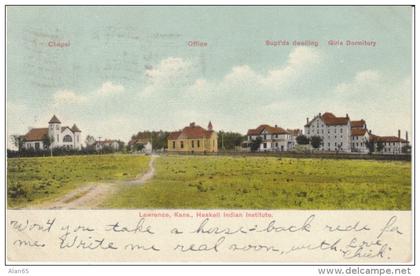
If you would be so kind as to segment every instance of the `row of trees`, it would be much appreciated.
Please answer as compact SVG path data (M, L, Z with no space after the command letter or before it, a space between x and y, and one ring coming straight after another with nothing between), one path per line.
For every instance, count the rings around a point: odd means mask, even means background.
M246 136L243 135L239 133L233 132L218 131L218 146L219 150L235 150L235 148L241 146L242 142L246 140Z
M163 149L167 147L167 139L170 133L171 132L159 130L161 131L141 131L136 134L131 135L131 141L134 141L140 139L144 139L150 141L153 149ZM144 144L134 144L131 149L134 150L138 151L143 149L144 148Z
M296 140L297 144L302 145L307 145L311 144L312 147L316 149L317 149L321 146L322 142L322 138L319 136L314 136L310 137L310 138L304 135L300 135L296 137Z

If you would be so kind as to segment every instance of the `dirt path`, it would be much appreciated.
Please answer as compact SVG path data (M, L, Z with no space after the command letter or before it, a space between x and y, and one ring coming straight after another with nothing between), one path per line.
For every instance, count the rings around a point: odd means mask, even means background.
M152 155L149 164L149 168L147 172L136 177L135 179L131 180L118 181L106 183L90 183L85 185L70 192L64 196L52 202L39 205L35 209L95 209L104 199L117 190L118 186L125 185L142 185L154 177L155 173L155 169L154 165L157 155Z

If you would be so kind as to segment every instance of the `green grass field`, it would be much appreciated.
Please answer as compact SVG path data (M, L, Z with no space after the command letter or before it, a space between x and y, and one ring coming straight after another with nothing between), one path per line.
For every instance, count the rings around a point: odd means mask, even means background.
M269 157L250 157L168 156L156 159L156 175L151 181L142 186L122 187L118 194L109 197L102 207L111 208L213 208L258 209L362 209L409 210L411 206L411 162L356 160L306 159L293 159Z
M148 167L149 158L142 156L120 155L92 155L88 156L43 157L29 158L12 158L7 160L8 207L24 207L53 199L63 195L71 190L89 182L118 180L125 179L131 179L141 173L146 171Z

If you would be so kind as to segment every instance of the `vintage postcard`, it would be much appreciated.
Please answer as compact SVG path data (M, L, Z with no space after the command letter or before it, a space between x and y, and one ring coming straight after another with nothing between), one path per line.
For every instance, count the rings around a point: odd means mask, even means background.
M6 263L11 264L382 264L413 264L413 169L412 154L414 146L413 33L414 7L410 6L6 6L6 27L7 88L6 95L7 168Z

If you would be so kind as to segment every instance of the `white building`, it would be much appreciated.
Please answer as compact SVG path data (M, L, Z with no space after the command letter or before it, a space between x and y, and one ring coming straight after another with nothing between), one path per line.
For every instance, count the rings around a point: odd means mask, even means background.
M106 139L103 141L96 141L94 144L96 150L99 151L100 151L104 149L110 149L114 151L116 151L120 150L120 146L121 142L116 140L112 140Z
M367 127L366 121L362 119L355 121L351 121L347 113L345 117L337 117L331 113L327 112L321 115L321 112L310 121L307 117L307 123L305 126L305 134L307 137L318 136L322 137L322 142L320 150L327 151L353 152L367 154L371 151L386 154L399 154L403 153L403 147L409 145L408 138L408 133L406 133L406 140L400 138L400 130L398 133L398 137L392 136L381 136L373 135ZM378 152L378 144L379 144L384 148Z
M314 117L310 122L308 117L307 119L307 123L304 127L305 136L309 137L318 136L322 138L322 142L319 150L330 151L351 152L351 122L349 116L343 117L336 117L333 113L327 112L323 114L319 113L318 115Z
M361 119L362 120L355 121L351 121L351 130L352 134L351 139L351 150L352 152L365 153L369 153L369 149L368 145L369 141L369 133L365 120Z
M69 149L74 149L81 150L81 138L80 136L81 132L78 127L74 124L71 128L67 126L62 126L60 120L54 115L48 123L48 128L32 128L28 133L23 136L24 141L22 146L27 149L44 150L48 148L48 140L50 143L50 147L54 148L63 147Z
M372 144L373 152L379 153L382 154L401 154L405 152L403 150L404 146L409 146L408 136L408 132L406 132L406 139L402 139L400 130L398 130L398 137L394 136L379 136L371 134L369 136L369 140ZM379 152L378 147L378 146L380 143L382 148Z
M259 136L262 141L259 147L258 151L286 151L290 150L295 146L296 142L296 137L302 133L301 130L296 129L292 130L286 130L276 125L273 127L265 124L259 126L255 129L249 129L247 133L247 141L243 142L243 147L250 148L252 141L255 141Z

